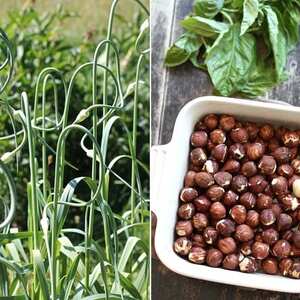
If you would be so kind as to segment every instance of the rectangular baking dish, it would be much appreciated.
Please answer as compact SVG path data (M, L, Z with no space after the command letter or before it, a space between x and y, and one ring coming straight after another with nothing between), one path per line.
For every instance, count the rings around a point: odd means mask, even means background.
M174 231L178 206L178 196L183 184L184 176L187 170L190 136L193 130L195 124L200 118L209 113L224 113L236 115L241 119L246 119L250 121L267 122L274 124L283 125L291 128L300 127L300 108L289 105L261 102L249 100L208 96L195 99L184 106L179 113L176 121L171 141L167 145L153 146L151 150L151 209L155 214L157 218L157 224L155 238L155 248L158 256L163 264L174 272L186 276L198 279L245 287L293 293L300 293L300 280L277 276L257 273L249 274L201 265L191 263L180 257L173 251Z

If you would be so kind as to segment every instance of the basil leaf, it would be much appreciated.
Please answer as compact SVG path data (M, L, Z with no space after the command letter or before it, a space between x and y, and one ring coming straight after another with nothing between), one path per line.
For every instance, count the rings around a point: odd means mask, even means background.
M193 8L194 9L194 13L198 16L208 18L210 19L214 17L219 13L222 8L224 4L224 0L195 0Z
M226 32L229 28L229 24L222 22L212 20L205 18L204 18L196 16L192 17L188 17L184 19L181 23L182 27L191 32L194 33L201 35L205 37L212 37L218 34L219 33Z
M273 9L269 6L264 6L264 10L266 14L267 21L269 33L269 37L272 48L275 63L275 67L277 76L277 79L280 79L282 75L283 77L284 70L286 63L288 49L287 51L287 41L286 41L284 32L279 23L279 21L277 15Z
M200 37L194 34L188 33L184 33L180 38L175 41L175 46L177 46L179 48L184 49L188 52L191 53L196 51L201 47L202 43Z
M180 65L184 63L188 60L190 55L188 52L173 45L173 46L168 49L165 59L165 65L169 67L174 67Z
M264 94L271 88L278 83L276 76L275 70L265 65L260 61L258 63L252 66L249 76L246 83L242 86L240 90L241 94L242 94L248 97L253 98Z
M256 44L254 36L251 34L247 33L240 37L240 24L235 24L219 39L218 43L208 50L205 62L207 66L209 74L214 85L217 90L221 95L228 96L238 92L241 86L246 82L249 71L256 58Z
M242 8L244 0L225 0L225 4L228 5L233 8Z
M199 37L193 34L189 33L185 33L177 40L176 41L173 46L168 49L165 59L165 65L169 67L172 67L180 65L184 63L188 60L192 53L194 53L198 51L202 44L202 42L199 38Z
M259 4L258 0L245 0L243 6L243 18L241 26L241 35L243 35L255 21L258 15L259 9Z

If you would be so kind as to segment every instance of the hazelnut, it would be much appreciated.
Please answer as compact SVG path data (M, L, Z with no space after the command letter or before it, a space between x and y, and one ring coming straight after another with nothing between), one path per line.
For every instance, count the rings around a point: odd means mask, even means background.
M198 172L195 177L195 181L198 186L202 188L207 188L212 185L214 184L214 179L212 175L206 172Z
M250 241L241 243L240 247L240 251L244 256L248 256L251 255L252 251L252 246L253 242L252 240Z
M242 205L237 205L233 206L229 213L234 221L238 224L242 224L244 223L246 219L246 215L247 213L246 208Z
M291 210L293 211L297 209L299 205L298 200L298 199L290 194L286 194L288 195L280 195L278 198L279 200L283 205L286 211L287 210Z
M192 218L195 213L195 208L194 204L190 203L186 203L182 205L181 205L178 210L178 216L182 219L187 220Z
M194 228L198 231L201 231L205 229L208 225L208 219L206 215L202 213L196 213L193 217L192 223Z
M200 212L204 213L208 212L211 205L211 201L206 197L207 196L201 195L193 201L193 203L197 211Z
M227 255L224 259L222 264L223 268L231 270L233 270L237 269L238 265L239 265L238 256L235 254L231 254Z
M252 273L257 271L258 267L257 263L255 259L256 258L250 257L244 257L240 263L239 262L239 267L241 272Z
M281 259L279 263L279 267L280 273L284 276L289 276L290 271L292 267L293 263L292 259L288 258L285 258Z
M297 147L299 144L299 136L296 132L292 131L286 131L282 137L282 140L285 146L290 148L295 147Z
M205 124L201 121L201 120L197 122L194 128L195 131L203 131L207 132L209 130Z
M205 151L204 152L203 148L196 148L192 150L190 154L190 160L193 165L198 166L203 166L203 165L207 159L207 157Z
M198 247L205 248L206 246L205 240L204 239L202 235L198 233L194 234L193 233L191 237L192 239L192 245L196 247Z
M250 227L255 228L259 225L259 213L254 210L249 210L247 213L245 224L249 225Z
M281 206L277 203L272 203L271 208L276 218L280 215L282 211Z
M259 128L258 127L255 123L249 122L248 121L245 125L245 129L246 129L248 133L249 139L250 140L252 141L256 139L259 132Z
M245 193L243 193L240 197L240 203L246 207L248 209L250 209L254 207L256 203L256 197L253 193L247 192Z
M224 144L226 140L226 136L223 130L219 129L217 129L213 130L210 134L210 140L213 142L211 143L218 144Z
M299 258L300 256L300 249L298 248L294 245L292 245L291 248L290 256L293 257L295 257Z
M288 187L291 188L293 187L293 184L295 180L300 179L300 176L298 175L293 175L290 179L289 177L288 183Z
M283 176L287 178L289 178L293 176L294 172L293 168L288 164L283 164L279 166L277 170L278 175Z
M244 128L234 128L236 129L232 129L230 133L230 136L233 142L237 143L241 143L242 144L247 142L249 137L248 138L248 133L246 129Z
M210 114L208 115L204 118L203 122L206 127L211 130L215 129L218 125L218 117L214 114Z
M214 174L218 172L219 168L218 163L216 161L212 160L208 160L204 163L203 170L204 171L208 172L206 173Z
M268 184L264 177L261 175L255 175L249 179L249 188L251 192L256 193L262 193L264 191Z
M194 187L195 185L195 178L196 172L192 171L188 171L185 176L184 182L184 186L187 187Z
M232 190L239 193L246 191L248 186L248 182L247 178L243 175L237 175L233 177L231 185Z
M262 174L269 175L274 174L276 170L276 166L277 167L275 159L272 156L264 155L260 161L258 165L258 167L260 170Z
M221 172L217 172L214 176L214 179L218 185L220 185L222 187L228 187L230 184L232 179L232 175L230 173L223 171L219 171Z
M293 183L292 188L293 186L293 192L296 197L300 198L300 179L296 179Z
M300 174L300 159L294 159L293 161L292 159L291 165L294 170L294 171L296 174Z
M250 226L249 226L245 224L241 224L243 225L238 225L236 228L235 237L241 242L246 242L254 238L254 233Z
M214 159L220 162L224 162L226 158L227 154L227 146L224 144L218 144L218 145L214 147L211 151L211 154Z
M179 197L181 201L186 202L190 202L194 200L198 195L198 193L196 189L192 188L183 188L180 193L180 197Z
M222 167L222 171L225 171L231 173L235 173L239 172L240 168L240 163L236 160L231 159L227 160L224 164L223 169Z
M300 248L300 231L298 230L294 232L293 231L292 240L294 244L297 248Z
M260 221L263 225L268 226L272 224L276 221L276 218L272 210L273 209L264 209L260 214Z
M199 172L203 169L199 166L196 166L191 163L189 163L188 170L190 171Z
M282 239L286 240L290 242L292 241L293 231L291 230L286 230L288 231L284 231L282 235Z
M262 232L262 240L266 243L270 245L272 245L276 242L278 241L279 237L279 233L273 228L268 228Z
M300 263L298 262L294 262L290 270L290 273L289 274L291 277L299 279L300 277Z
M269 254L269 245L265 243L259 242L256 241L252 246L252 255L257 259L261 260L266 258Z
M262 268L264 272L268 274L272 274L273 275L278 273L278 264L276 259L274 258L266 258L262 263Z
M286 147L280 147L276 149L275 149L272 154L276 161L281 164L284 163L288 163L290 159L290 149Z
M238 200L239 196L231 190L230 190L226 192L225 193L223 197L223 204L229 207L230 207L236 204Z
M275 178L271 181L272 191L277 195L284 195L288 193L288 182L286 178L282 176L279 176Z
M229 147L229 154L231 158L237 160L241 160L245 155L245 150L243 145L239 143L235 143Z
M205 147L207 144L208 140L208 136L206 132L204 131L197 131L193 133L192 132L191 138L191 142L192 146L197 147Z
M223 255L222 252L217 249L212 248L207 251L206 262L209 266L213 267L217 267L221 265L223 259Z
M190 236L192 234L193 230L192 222L190 221L178 221L176 224L175 231L176 229L176 234L179 236Z
M206 227L203 232L203 237L206 243L210 245L215 243L216 242L218 237L218 233L216 229L210 226L208 227Z
M232 220L228 219L223 219L219 221L218 221L216 225L217 232L224 236L230 236L235 230L235 224Z
M262 144L260 143L251 143L247 148L247 156L249 159L254 161L259 159L263 156L264 152L264 148Z
M227 132L231 130L235 127L235 118L233 116L227 115L222 115L220 118L219 124L220 122L220 128Z
M219 240L217 246L218 244L218 249L224 254L230 254L235 252L237 248L235 240L231 237L226 237L224 238Z
M216 185L212 185L211 188L210 186L206 192L207 197L212 201L220 201L223 196L225 192L224 188L223 188L220 186Z
M262 126L259 131L259 136L265 141L269 141L273 138L274 134L274 130L272 126L270 124L266 124Z
M206 258L206 250L200 247L197 247L193 246L190 251L188 255L188 260L194 263L199 264L203 264L205 262Z
M292 147L294 148L290 148L290 156L291 160L293 160L297 158L298 154L298 147Z
M291 251L291 246L289 242L285 240L278 240L273 247L272 251L273 251L274 256L281 258L288 257Z
M288 131L288 129L284 127L280 126L282 127L277 128L275 132L276 138L279 140L281 140L283 135L284 135L284 133Z
M181 237L177 239L174 244L174 248L175 252L182 256L187 256L190 251L192 247L192 242L188 239L185 237Z
M280 143L279 142L276 138L272 138L269 142L268 146L269 152L273 152L274 151L278 148L280 147Z
M256 204L257 208L261 210L269 208L271 208L272 204L272 198L270 196L260 193L257 198L256 200Z
M288 214L282 213L278 216L277 221L277 230L280 231L284 231L289 229L292 225L292 218Z
M211 206L209 211L210 211L211 216L213 219L218 220L223 219L226 215L226 209L221 202L213 202Z
M254 162L252 161L248 161L243 164L241 168L241 172L244 176L249 177L250 177L254 176L257 172L257 168Z

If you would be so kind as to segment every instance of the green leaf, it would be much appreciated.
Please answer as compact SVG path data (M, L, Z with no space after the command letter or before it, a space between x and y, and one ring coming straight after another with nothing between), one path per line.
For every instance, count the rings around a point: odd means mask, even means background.
M217 34L226 32L230 28L229 24L226 23L213 20L196 16L191 16L193 17L188 17L181 21L181 23L182 27L186 29L188 31L206 37L212 37L217 35Z
M243 6L243 18L241 26L241 35L243 35L255 21L258 15L259 9L259 1L257 0L245 0Z
M224 4L224 0L195 0L193 8L196 15L202 17L209 18L213 18L219 13L222 8Z
M269 33L269 37L272 48L274 58L277 77L277 79L279 79L283 76L284 70L286 63L288 49L287 51L287 43L285 37L285 35L279 23L279 21L275 12L270 6L266 6L265 5L264 10L266 14L267 21Z
M212 81L215 87L220 94L226 96L232 95L238 91L240 86L246 81L250 69L256 58L256 44L254 36L251 34L247 33L242 36L238 35L240 31L239 24L236 24L231 27L229 31L225 33L211 49L209 49L205 62Z
M229 0L228 2L230 3L227 3L231 5L231 7L236 8L242 8L244 1L245 0Z
M173 67L182 64L187 61L192 54L198 51L202 44L202 42L199 37L194 34L190 33L185 33L178 39L177 39L173 46L168 50L165 59L165 65L169 67Z
M36 270L39 281L40 286L43 297L43 299L50 299L50 294L48 286L47 278L46 277L46 273L41 253L39 250L34 249L33 252L33 262L36 267Z
M250 74L247 81L241 89L241 94L251 98L254 98L258 96L263 95L271 88L277 83L277 81L275 71L273 68L270 68L262 63L263 62L259 62L252 67Z

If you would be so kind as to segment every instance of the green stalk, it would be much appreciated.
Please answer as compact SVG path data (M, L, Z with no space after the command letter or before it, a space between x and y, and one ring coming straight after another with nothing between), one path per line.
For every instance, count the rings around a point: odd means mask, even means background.
M33 260L32 251L39 248L38 237L38 224L39 216L38 218L37 195L37 189L36 191L37 183L36 169L35 154L35 143L33 130L31 124L31 117L28 100L26 93L22 93L21 98L22 96L22 101L26 119L26 126L28 141L29 154L30 170L31 195L31 197L32 216L31 217L32 221L33 235L32 239L33 245L33 249L31 249L31 263ZM34 263L34 268L33 273L34 271L33 288L33 293L35 293L37 286L37 274L35 265Z

